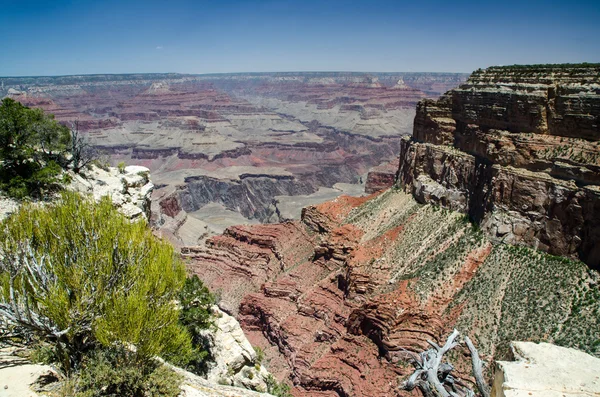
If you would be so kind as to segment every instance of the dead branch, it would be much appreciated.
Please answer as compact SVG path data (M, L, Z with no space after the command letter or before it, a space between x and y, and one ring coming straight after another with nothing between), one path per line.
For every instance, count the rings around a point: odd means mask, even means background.
M474 345L468 336L464 336L464 340L471 354L472 367L474 378L475 376L477 386L479 390L483 397L489 397L490 393L488 385L485 382L483 377L482 362L479 357L478 352Z
M430 340L427 341L431 348L419 354L419 359L412 360L415 370L411 376L401 385L403 389L409 391L417 387L419 388L425 397L465 397L476 396L475 392L458 379L451 374L454 368L449 362L443 362L443 356L449 351L461 344L458 340L460 333L455 329L442 347ZM463 339L471 352L474 375L482 397L489 397L489 389L483 380L482 369L482 363L474 346L467 336Z

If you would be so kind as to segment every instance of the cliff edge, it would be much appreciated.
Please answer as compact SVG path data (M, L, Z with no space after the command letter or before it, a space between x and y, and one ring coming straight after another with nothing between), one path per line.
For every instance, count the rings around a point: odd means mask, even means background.
M543 65L496 67L475 71L465 84L444 94L439 100L424 100L418 103L412 139L402 140L398 182L420 202L438 204L467 214L495 239L512 244L524 244L556 255L577 257L596 269L600 264L600 189L600 64L580 64L576 65Z

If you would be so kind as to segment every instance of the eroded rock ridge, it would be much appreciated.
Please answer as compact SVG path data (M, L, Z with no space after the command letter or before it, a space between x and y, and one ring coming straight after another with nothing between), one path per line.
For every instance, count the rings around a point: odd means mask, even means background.
M594 267L600 266L600 144L600 66L583 64L570 66L557 65L537 66L494 67L474 72L465 84L448 92L438 100L423 100L417 107L413 138L401 142L399 182L421 202L431 202L466 213L497 239L512 244L525 244L557 255L577 256Z

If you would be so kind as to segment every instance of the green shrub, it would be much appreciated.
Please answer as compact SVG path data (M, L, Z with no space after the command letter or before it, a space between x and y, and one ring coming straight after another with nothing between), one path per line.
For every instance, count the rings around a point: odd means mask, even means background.
M4 314L5 322L0 322L0 334L14 333L13 337L27 338L36 337L53 345L65 372L78 367L86 353L101 345L110 346L119 342L135 349L138 360L147 361L157 355L182 362L192 356L190 333L179 323L180 310L176 302L185 281L185 270L168 243L158 240L143 221L131 222L120 214L107 197L97 204L74 193L64 192L59 203L43 207L27 204L0 225L0 314Z
M257 346L252 347L254 348L256 355L256 365L259 366L261 365L265 357L265 354L263 349Z
M23 198L29 196L43 196L47 189L57 189L62 166L67 164L66 154L71 141L69 129L57 123L51 115L45 115L41 109L31 109L9 98L4 98L0 104L0 189L10 196L17 198Z
M290 390L290 386L282 382L280 383L271 375L269 375L266 380L267 388L267 392L275 396L280 397L293 397Z
M156 362L150 363L140 363L137 356L132 352L120 347L113 347L94 351L82 364L82 368L75 378L75 397L125 396L132 397L174 397L179 396L182 377L166 366Z
M124 173L125 171L126 166L125 162L119 162L117 166L118 170L120 173Z
M34 363L39 363L49 365L57 361L56 353L52 345L42 342L43 343L38 343L30 350L29 355L29 360Z
M184 286L179 295L179 300L181 308L180 317L180 322L188 331L192 338L193 350L190 357L186 358L187 362L176 361L176 364L183 365L189 370L198 374L204 374L208 368L206 366L206 361L209 356L207 342L203 336L203 331L209 328L213 325L213 319L211 307L215 304L215 298L208 289L196 275L186 279Z

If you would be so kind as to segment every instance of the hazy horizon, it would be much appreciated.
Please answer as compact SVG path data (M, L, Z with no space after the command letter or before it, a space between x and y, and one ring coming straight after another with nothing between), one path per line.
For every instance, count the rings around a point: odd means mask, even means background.
M220 2L177 0L169 1L124 1L108 0L101 2L64 0L19 2L2 0L3 11L0 17L0 33L5 39L0 44L0 77L67 76L72 75L165 73L198 74L328 72L415 72L464 73L494 65L600 62L600 4L596 1L530 1L523 3L511 0L502 3L492 2L458 1L453 2L433 1L423 4L402 1L376 0L369 3L348 4L340 0L326 1L247 1L225 0Z

